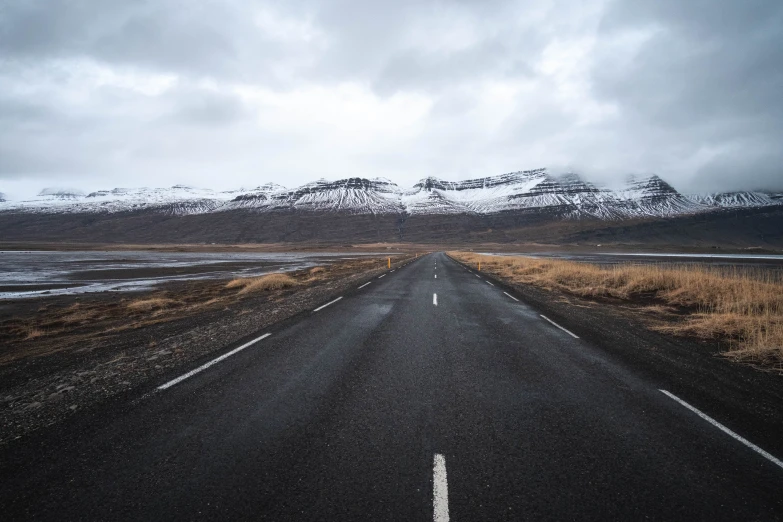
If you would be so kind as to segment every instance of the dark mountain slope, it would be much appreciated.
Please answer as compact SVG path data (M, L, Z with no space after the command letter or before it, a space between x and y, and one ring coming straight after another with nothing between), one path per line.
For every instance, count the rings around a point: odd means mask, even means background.
M92 242L99 243L313 243L325 244L389 242L509 242L663 244L690 246L717 245L783 247L783 206L720 211L676 217L610 221L596 219L564 220L561 216L569 210L563 207L557 212L543 212L539 209L509 211L486 215L472 214L407 215L403 214L364 214L329 212L303 212L288 210L261 213L244 210L192 215L171 215L150 211L101 214L38 214L0 213L0 241Z

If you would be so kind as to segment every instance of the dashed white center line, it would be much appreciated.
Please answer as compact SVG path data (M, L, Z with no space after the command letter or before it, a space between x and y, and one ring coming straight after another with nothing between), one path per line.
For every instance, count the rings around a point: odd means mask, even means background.
M385 277L386 274L382 274L382 275L377 278L379 279Z
M668 391L662 389L658 390L694 413L712 425L759 454L783 469L783 462L764 450L747 440L712 418Z
M478 278L479 278L481 277L477 274L473 274Z
M486 283L492 286L494 286L494 284L490 283L492 282L486 281L485 281Z
M391 273L395 272L396 268L395 270L391 270L391 272L389 273Z
M577 339L579 338L578 336L561 326L556 323L544 315L542 314L540 316L553 325L567 333L573 337Z
M434 278L437 279L437 274L436 275L435 273Z
M199 367L176 378L158 387L157 390L164 390L179 383L188 378L237 353L270 336L270 332L263 335L208 362Z
M511 295L506 292L503 293L515 301L519 301L518 299Z
M358 289L364 288L365 287L370 284L372 283L370 282L368 282L358 287Z
M433 518L434 522L449 522L448 489L445 457L440 454L435 454L433 466Z
M342 298L342 296L341 296L332 301L325 304L313 310L313 312L317 312L341 300Z
M437 306L438 304L437 299L437 295L435 292L433 295L433 305Z

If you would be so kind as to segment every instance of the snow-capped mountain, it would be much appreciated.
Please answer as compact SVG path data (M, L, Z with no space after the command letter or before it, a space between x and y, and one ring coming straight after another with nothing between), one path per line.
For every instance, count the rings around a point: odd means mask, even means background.
M232 211L270 212L289 211L365 214L433 215L464 214L482 215L518 211L542 211L568 219L594 218L611 220L638 217L664 217L704 212L724 208L747 208L783 204L783 195L760 192L739 192L712 194L684 195L659 177L630 178L622 189L614 190L600 187L573 174L554 176L542 168L471 180L455 182L429 177L421 180L410 188L402 188L387 179L350 178L336 181L320 180L292 189L269 183L255 188L221 192L178 185L170 188L155 189L147 188L129 189L119 188L85 194L76 190L46 189L30 200L16 201L0 194L0 212L65 213L105 213L151 211L175 215L203 214Z
M346 212L357 214L366 214L379 213L384 214L405 212L399 200L400 191L397 185L385 179L348 178L336 181L319 180L294 189L286 189L280 186L272 187L266 186L252 192L239 196L225 205L221 210L229 210L237 208L269 211L290 209L308 211Z
M55 213L127 212L148 209L155 209L174 214L192 214L209 212L218 208L223 203L237 197L237 192L217 192L206 189L197 189L181 185L169 188L152 189L148 188L118 188L87 193L70 189L66 190L47 188L40 191L37 196L29 200L19 201L7 200L0 204L0 210L10 210L34 212Z

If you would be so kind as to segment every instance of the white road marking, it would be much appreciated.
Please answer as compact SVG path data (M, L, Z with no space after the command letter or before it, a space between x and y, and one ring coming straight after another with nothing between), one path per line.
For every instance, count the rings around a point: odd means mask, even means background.
M485 281L486 283L492 286L494 286L491 282L487 281Z
M178 377L158 387L157 390L164 390L179 383L188 378L237 353L258 342L270 336L270 332L263 335L210 361L197 368Z
M435 273L434 278L437 279L437 274L436 275Z
M364 284L357 288L359 289L363 288L372 283L370 282L368 282Z
M518 299L511 295L506 292L503 293L515 301L519 301Z
M396 268L395 270L391 270L391 272L389 273L391 273L395 272Z
M433 305L437 306L438 304L437 299L437 295L435 292L433 295Z
M479 278L481 277L477 274L473 274L478 278Z
M564 331L573 337L577 339L579 338L578 336L561 326L542 314L540 316L558 328Z
M433 466L433 502L434 522L449 522L448 489L445 457L440 454L435 454Z
M337 302L342 299L342 296L336 299L317 308L313 310L313 312L317 312Z
M720 430L759 454L783 469L783 462L764 450L747 440L707 415L666 390L660 389L659 391L680 404Z
M378 279L385 277L386 274L384 274L380 276L379 275Z

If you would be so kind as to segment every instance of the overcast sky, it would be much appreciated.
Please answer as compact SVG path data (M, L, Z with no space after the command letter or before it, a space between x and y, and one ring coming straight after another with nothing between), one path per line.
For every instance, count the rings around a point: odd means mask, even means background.
M94 189L121 186L166 186L181 183L220 189L255 186L272 181L291 187L321 178L386 177L406 187L429 175L456 180L540 167L581 172L589 179L610 183L634 174L657 173L682 190L783 189L783 1L779 0L466 0L452 1L398 0L393 2L296 0L275 1L109 0L3 0L0 4L0 192L26 196L46 186Z

